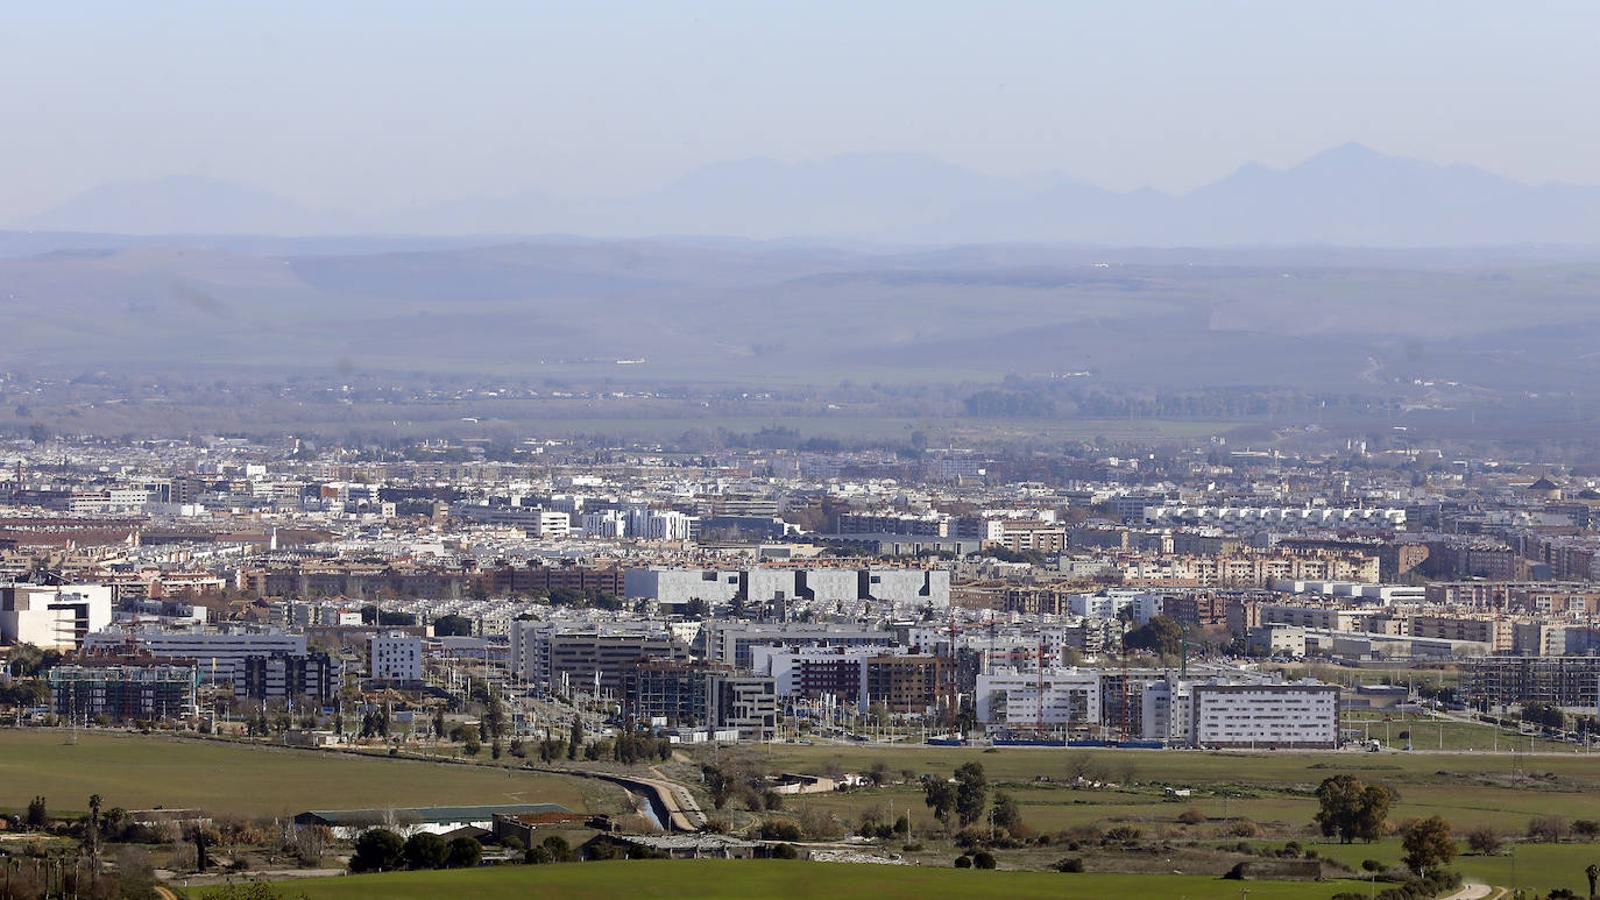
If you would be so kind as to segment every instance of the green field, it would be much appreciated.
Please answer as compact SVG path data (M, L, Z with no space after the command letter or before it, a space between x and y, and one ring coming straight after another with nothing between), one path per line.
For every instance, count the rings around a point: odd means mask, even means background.
M1562 887L1572 889L1581 896L1588 890L1584 869L1591 863L1600 863L1600 844L1511 844L1501 854L1492 856L1463 855L1451 866L1468 879L1504 887L1517 887L1545 892ZM1372 844L1311 844L1323 857L1334 859L1359 870L1362 860L1375 859L1390 865L1398 865L1402 851L1398 840L1390 839Z
M545 900L593 900L597 898L802 898L806 897L924 900L937 897L990 898L1080 898L1143 897L1197 900L1236 900L1245 886L1253 900L1324 900L1337 891L1363 888L1361 882L1241 882L1201 876L1069 874L772 861L695 861L608 862L506 867L297 880L282 886L289 895L311 898L427 898L471 896L478 900L535 896ZM205 896L199 888L190 893Z
M748 753L749 762L766 770L792 772L867 771L875 761L887 763L894 779L931 773L947 774L967 760L982 763L992 785L1015 795L1026 823L1037 830L1054 831L1078 825L1138 824L1150 832L1170 828L1178 835L1201 836L1206 828L1185 828L1176 817L1194 807L1212 820L1248 818L1281 836L1305 836L1317 804L1311 793L1324 778L1344 773L1396 787L1400 795L1390 820L1442 815L1462 830L1481 823L1508 833L1522 833L1531 818L1543 815L1596 819L1595 792L1600 791L1600 754L1379 753L1213 753L1190 751L1093 751L1019 748L988 752L977 749L900 748L893 752L848 746L785 746ZM931 829L935 824L916 783L791 799L787 808L824 808L846 823L855 823L863 811L878 808L909 812L916 824ZM1112 788L1081 788L1073 785L1073 761L1091 761L1097 778L1116 783ZM1163 795L1165 786L1193 790L1193 796L1174 801Z
M83 811L91 794L100 793L109 808L200 808L218 815L276 816L310 809L551 802L579 811L589 807L586 797L607 789L603 785L506 769L436 764L305 751L264 748L188 739L92 731L81 733L75 745L68 745L66 732L51 730L0 730L0 808L21 811L36 794L46 796L52 812Z

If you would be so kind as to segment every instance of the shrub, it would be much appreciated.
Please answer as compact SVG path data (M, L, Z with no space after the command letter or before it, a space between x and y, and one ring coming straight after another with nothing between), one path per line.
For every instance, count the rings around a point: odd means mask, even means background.
M970 856L964 854L954 859L954 867L964 869L971 868L973 864L972 859Z
M419 832L406 839L402 852L408 869L425 870L444 868L449 856L449 844L437 834L426 832Z
M1565 820L1558 816L1541 816L1530 820L1527 829L1527 837L1532 841L1544 843L1558 843L1564 839L1568 830L1568 826Z
M771 858L792 860L798 858L798 852L795 846L791 844L784 843L775 845L772 849L771 854Z
M1188 808L1178 815L1177 820L1181 824L1190 826L1201 824L1207 821L1207 816L1197 808Z
M1233 822L1227 827L1226 832L1229 836L1241 838L1258 838L1264 833L1261 826L1249 819L1240 819Z
M352 872L376 872L396 870L402 868L405 840L396 832L380 828L373 828L364 832L357 837L349 866Z
M1468 848L1475 854L1486 855L1496 854L1502 849L1504 841L1500 833L1487 826L1478 826L1469 831L1466 836Z
M469 868L478 866L481 862L482 852L482 846L475 838L460 836L449 841L446 865L450 868Z
M759 836L764 840L772 840L793 842L801 840L803 836L800 826L793 821L785 819L771 819L763 822L758 831Z
M1106 842L1128 842L1137 841L1142 835L1142 830L1136 826L1128 825L1119 825L1106 830L1102 839Z
M1059 860L1051 867L1056 871L1064 873L1080 873L1084 871L1083 859L1076 857L1070 857Z
M1365 871L1373 873L1384 871L1388 866L1378 860L1369 858L1362 861L1361 868Z
M992 870L996 868L996 861L994 856L987 851L980 850L973 855L972 862L974 868L981 869Z

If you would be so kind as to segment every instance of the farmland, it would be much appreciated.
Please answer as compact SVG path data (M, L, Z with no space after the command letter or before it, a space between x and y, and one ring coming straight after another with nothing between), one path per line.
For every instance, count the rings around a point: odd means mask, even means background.
M310 809L547 802L582 810L604 801L606 788L596 783L490 767L471 767L255 747L218 742L86 731L71 745L61 730L0 730L0 808L16 811L24 808L35 795L44 795L56 811L82 810L90 794L102 794L107 805L127 808L196 807L217 815L276 816Z

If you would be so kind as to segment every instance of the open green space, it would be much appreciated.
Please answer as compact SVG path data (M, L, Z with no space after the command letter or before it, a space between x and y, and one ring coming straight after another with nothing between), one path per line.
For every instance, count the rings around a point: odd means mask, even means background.
M1308 837L1317 804L1312 792L1323 779L1343 773L1394 787L1400 796L1390 815L1391 822L1438 814L1462 830L1483 824L1509 834L1521 834L1533 817L1598 818L1594 795L1600 788L1600 755L1385 752L1291 753L1286 752L1094 751L1071 749L897 749L893 752L846 746L786 746L748 753L748 763L771 772L866 772L876 763L889 765L888 777L909 782L877 788L785 799L786 809L820 808L853 825L867 810L909 812L915 825L932 829L935 824L916 779L925 773L947 775L965 761L982 763L992 787L1012 793L1028 826L1046 832L1087 825L1136 824L1150 834L1169 829L1174 836L1203 837L1208 830L1221 831L1229 820L1250 819L1274 835ZM1177 817L1193 808L1211 820L1206 826L1183 826ZM1077 785L1076 773L1086 767L1091 780L1109 783L1098 787ZM1168 787L1193 792L1184 798L1167 795Z
M99 793L108 808L200 808L217 815L276 816L312 809L367 808L478 804L557 803L575 810L587 809L586 792L603 790L605 786L509 769L428 763L135 734L85 731L71 744L64 730L0 730L0 808L20 812L36 794L45 796L53 813L85 810L89 795Z
M426 898L469 896L482 900L536 896L545 900L590 900L613 897L684 898L801 898L808 897L924 900L931 897L996 898L1057 898L1154 897L1195 900L1235 900L1244 886L1253 900L1324 900L1340 890L1357 890L1365 885L1356 881L1316 882L1231 881L1205 876L1072 874L966 870L876 865L856 865L782 861L687 860L602 862L538 866L517 866L295 880L282 886L292 896L323 898ZM190 892L204 898L201 888Z
M1582 843L1540 844L1510 844L1499 854L1484 856L1462 854L1452 866L1467 879L1504 887L1546 892L1563 887L1571 889L1581 896L1588 890L1584 870L1587 865L1600 862L1600 844ZM1399 839L1387 839L1372 844L1360 843L1344 844L1301 841L1325 858L1336 860L1358 870L1364 860L1374 859L1391 866L1398 866L1403 851Z

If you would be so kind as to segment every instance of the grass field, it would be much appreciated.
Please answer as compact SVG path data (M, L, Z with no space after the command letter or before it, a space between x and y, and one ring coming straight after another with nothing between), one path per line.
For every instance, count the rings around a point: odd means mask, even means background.
M53 813L86 810L89 795L101 793L108 808L197 807L217 815L274 816L316 809L471 804L552 802L580 811L589 807L588 799L607 786L570 779L504 770L243 746L224 743L93 731L80 734L76 745L67 745L65 732L50 730L0 730L0 808L21 811L36 794L45 796Z
M1562 887L1570 888L1583 897L1588 888L1584 868L1591 863L1600 863L1600 844L1526 844L1508 845L1506 852L1492 856L1462 855L1452 866L1466 878L1504 887L1517 887L1545 892ZM1310 844L1324 857L1334 859L1359 869L1362 860L1375 859L1390 865L1398 865L1402 852L1399 840L1390 839L1370 844Z
M1018 748L991 752L975 749L899 748L895 752L840 746L787 746L748 753L752 763L776 772L867 771L876 760L888 763L895 778L931 773L948 774L967 760L982 763L992 785L1015 795L1025 822L1037 830L1053 831L1079 825L1126 822L1186 834L1176 817L1193 807L1212 819L1249 818L1281 835L1306 832L1317 805L1311 793L1324 778L1345 773L1395 787L1401 794L1390 819L1442 815L1463 830L1481 823L1508 833L1522 833L1531 817L1599 818L1593 797L1600 788L1600 754L1497 755L1478 753L1213 753L1182 751L1092 751ZM853 824L866 809L881 808L908 811L917 825L934 826L917 784L883 788L795 798L787 802L792 808L820 807ZM1113 789L1081 789L1071 785L1073 761L1088 759L1100 777L1124 786ZM1191 788L1195 795L1175 802L1164 797L1163 787Z
M316 900L346 898L427 898L470 896L478 900L535 896L545 900L595 900L599 898L808 898L892 900L960 896L968 900L1050 898L1160 897L1175 900L1235 900L1246 885L1253 900L1325 900L1337 891L1361 889L1360 882L1240 882L1200 876L1157 875L1153 876L1011 872L772 861L696 861L605 862L542 866L510 866L461 871L406 873L297 880L283 886L287 894ZM205 897L200 889L191 889L191 895Z

